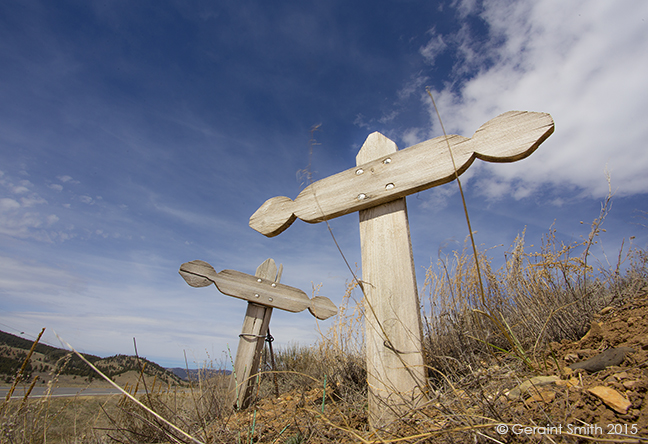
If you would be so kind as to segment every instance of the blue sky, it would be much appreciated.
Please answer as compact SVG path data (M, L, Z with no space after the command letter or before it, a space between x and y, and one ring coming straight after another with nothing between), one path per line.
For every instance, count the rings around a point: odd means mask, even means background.
M490 250L495 263L501 263L506 248L526 226L528 243L538 244L554 221L560 239L573 242L586 234L609 188L604 171L609 171L616 196L594 259L616 258L622 239L647 247L648 91L644 83L648 65L648 3L640 0L426 1L167 1L5 1L0 7L0 329L30 338L47 326L45 341L58 346L53 330L81 351L105 356L133 352L133 336L141 354L166 366L184 366L184 350L192 366L211 359L220 360L228 345L234 353L245 311L245 302L220 294L214 287L197 289L187 286L177 272L181 263L199 258L212 264L217 271L228 268L250 273L268 256L285 265L282 282L311 293L312 284L323 284L320 293L339 304L350 276L324 224L295 223L283 234L269 240L248 227L248 219L265 200L279 195L295 198L305 184L298 172L310 166L315 181L354 166L357 151L371 131L380 131L403 148L442 134L424 87L434 92L447 132L470 137L481 124L508 110L542 111L552 114L557 130L531 157L513 164L475 163L462 178L477 242ZM420 289L427 268L445 244L460 248L467 231L455 182L407 197L411 232ZM278 344L313 344L319 336L315 319L307 312L292 314L276 310L270 327ZM331 221L331 227L350 264L360 264L358 217L352 214ZM313 151L309 154L310 129L318 124ZM324 332L332 321L318 324Z

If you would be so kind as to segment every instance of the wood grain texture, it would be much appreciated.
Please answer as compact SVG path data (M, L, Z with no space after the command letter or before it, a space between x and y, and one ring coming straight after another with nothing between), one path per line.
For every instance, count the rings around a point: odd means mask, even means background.
M272 313L272 308L252 303L248 303L246 314L243 325L235 360L234 371L231 376L229 393L231 398L231 405L243 410L249 406L253 398L256 375L259 370L260 358ZM276 265L273 259L269 258L256 269L255 277L272 282L279 278Z
M338 310L334 303L329 299L325 297L320 296L316 296L311 299L311 306L308 308L311 314L318 319L323 320L328 319L328 318L337 314Z
M373 428L383 427L422 401L426 381L422 350L420 311L405 199L401 198L359 212L362 255L362 279L365 296L367 377L369 389L369 421ZM376 164L371 160L395 154L397 148L395 143L378 133L373 133L367 138L356 159L358 165Z
M394 153L386 153L361 163L356 167L318 181L305 188L294 201L284 196L269 199L250 217L249 226L268 237L279 235L298 218L312 224L365 209L455 180L455 172L448 145L450 145L458 173L462 175L477 158L491 162L513 162L529 156L554 131L554 122L549 114L532 112L510 111L490 120L481 126L471 138L454 135L437 137Z
M188 284L195 287L201 287L209 285L213 282L221 293L261 305L293 312L300 312L307 309L318 319L323 320L337 313L337 308L330 300L322 297L317 301L318 307L315 311L312 306L313 302L302 290L278 283L273 280L261 278L259 275L255 276L233 270L224 270L217 273L209 263L199 260L183 263L180 269L180 273ZM275 266L274 272L276 277L277 271ZM321 300L327 299L328 303Z

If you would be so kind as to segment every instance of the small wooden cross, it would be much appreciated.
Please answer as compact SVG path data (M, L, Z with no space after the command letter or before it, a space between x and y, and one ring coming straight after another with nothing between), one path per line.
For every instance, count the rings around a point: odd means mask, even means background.
M449 182L467 170L476 158L491 162L513 162L529 156L554 131L554 121L547 113L509 111L483 124L471 138L454 135L438 137L399 151L394 142L377 132L369 135L356 157L356 167L315 182L304 189L295 200L282 196L269 199L251 216L249 226L268 237L276 236L285 230L298 218L306 222L316 223L359 210L362 259L362 283L365 296L367 377L369 389L369 419L371 427L378 428L388 424L422 400L426 391L426 372L423 359L420 311L405 199L407 195Z
M280 264L279 271L273 259L269 258L258 267L254 276L232 270L224 270L218 273L206 262L198 260L182 264L179 272L189 285L195 287L202 287L214 284L221 293L249 301L239 342L230 386L231 404L242 409L248 407L253 398L252 394L256 376L258 372L263 344L266 337L273 308L277 308L292 312L298 312L308 309L317 319L324 320L336 314L338 309L327 297L317 296L311 299L301 290L279 283L283 267Z

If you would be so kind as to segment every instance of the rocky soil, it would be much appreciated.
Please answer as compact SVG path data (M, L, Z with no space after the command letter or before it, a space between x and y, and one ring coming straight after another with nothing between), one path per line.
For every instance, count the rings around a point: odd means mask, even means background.
M390 440L401 438L398 442L501 442L562 442L569 443L602 442L648 443L648 403L645 399L648 388L648 286L636 295L605 307L595 318L588 333L581 340L552 343L532 358L534 371L510 358L501 359L496 363L484 363L484 367L436 392L431 393L431 399L390 429L372 433L367 427L366 408L361 402L351 403L336 396L339 388L328 386L326 395L322 388L310 388L260 400L256 407L236 414L212 429L213 436L224 440L230 430L248 430L247 441L253 436L255 442L395 442ZM601 355L608 366L598 371L588 371L578 364Z

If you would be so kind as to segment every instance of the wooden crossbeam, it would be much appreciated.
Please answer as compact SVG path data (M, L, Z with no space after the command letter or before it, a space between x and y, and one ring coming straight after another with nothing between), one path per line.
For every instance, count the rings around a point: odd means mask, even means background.
M317 319L324 320L336 314L338 309L327 297L317 296L311 299L300 289L281 284L277 281L257 275L253 276L233 270L224 270L217 273L211 265L204 261L197 260L181 264L180 273L188 284L195 287L201 287L210 285L214 283L221 293L245 300L249 302L273 308L277 308L291 312L298 312L308 309Z
M268 237L276 236L285 230L298 218L306 222L315 223L376 206L454 180L455 172L448 144L451 148L458 174L462 174L477 158L491 162L512 162L528 157L553 132L554 126L551 116L545 113L511 111L503 114L482 125L471 139L455 135L438 137L396 152L382 155L342 172L317 181L304 189L294 201L287 197L280 196L269 199L250 217L249 226Z

